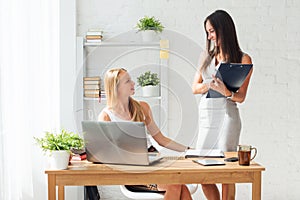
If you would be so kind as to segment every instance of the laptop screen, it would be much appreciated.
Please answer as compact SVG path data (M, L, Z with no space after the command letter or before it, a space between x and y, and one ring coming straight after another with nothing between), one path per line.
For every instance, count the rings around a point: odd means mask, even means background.
M86 148L87 158L88 161L99 163L122 164L145 165L149 165L147 146L146 128L144 122L134 122L130 121L114 122L92 121L82 121L83 134Z

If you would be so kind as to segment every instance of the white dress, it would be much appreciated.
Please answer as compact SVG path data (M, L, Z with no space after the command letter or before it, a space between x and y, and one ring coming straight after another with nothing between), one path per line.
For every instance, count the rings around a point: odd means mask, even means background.
M206 98L207 93L202 95L199 105L199 131L197 143L197 148L204 149L221 149L224 151L236 151L240 136L241 126L241 121L237 104L229 99L223 98ZM202 72L203 83L209 83L212 79L212 74L215 74L218 67L219 66L215 66L215 59L211 59L213 60L206 70Z

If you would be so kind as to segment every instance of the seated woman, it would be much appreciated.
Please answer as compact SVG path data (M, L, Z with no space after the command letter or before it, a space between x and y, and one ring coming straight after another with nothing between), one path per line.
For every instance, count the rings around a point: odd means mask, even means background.
M104 81L106 94L107 98L107 105L102 111L99 115L98 120L101 121L139 121L144 122L147 128L148 132L158 144L169 149L183 152L188 148L181 144L177 143L169 138L165 137L161 132L155 123L153 119L151 110L149 106L146 102L139 102L135 100L131 97L135 92L135 84L126 70L122 68L117 68L115 69L111 69L106 72ZM192 199L189 191L186 185L177 184L167 185L162 185L150 184L151 187L149 187L152 191L159 192L164 191L164 199L177 200L183 199L188 200ZM153 149L152 145L149 149Z

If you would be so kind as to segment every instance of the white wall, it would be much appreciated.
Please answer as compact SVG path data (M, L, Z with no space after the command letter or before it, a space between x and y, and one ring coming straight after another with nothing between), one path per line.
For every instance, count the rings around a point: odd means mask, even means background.
M296 190L300 182L300 159L297 152L300 148L300 107L298 101L300 94L300 82L298 76L300 72L300 26L298 20L300 16L300 1L292 0L281 1L267 0L262 1L258 0L230 1L205 0L201 1L195 0L184 1L180 0L154 0L150 1L142 0L104 0L100 1L94 0L77 0L77 35L83 35L88 28L102 28L105 32L104 37L108 38L132 30L138 19L145 15L154 16L160 19L168 30L176 31L200 46L204 47L205 34L203 27L203 19L213 11L220 8L228 11L234 19L237 30L241 48L253 58L254 70L246 102L240 105L243 126L241 138L241 143L252 144L258 148L258 154L256 161L264 165L267 169L263 174L263 199L297 199L300 195L300 190ZM191 102L180 99L181 111L177 109L177 103L171 97L169 117L170 132L176 132L172 136L177 137L176 129L186 133L195 132L195 126L191 125L190 129L186 125L183 130L178 125L183 126L183 119L195 120L195 113L188 115L177 114L184 109L195 110L196 100L190 93L186 96L191 98ZM170 58L170 65L175 73L170 73L170 87L179 88L181 83L175 75L180 74L180 78L191 85L194 68L187 67L179 60ZM239 184L237 190L237 199L250 199L250 185Z

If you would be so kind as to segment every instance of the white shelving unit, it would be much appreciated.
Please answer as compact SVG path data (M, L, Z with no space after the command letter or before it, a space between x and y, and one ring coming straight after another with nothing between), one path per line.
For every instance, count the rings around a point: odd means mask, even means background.
M84 97L83 84L83 77L88 76L100 76L103 81L104 74L109 68L116 67L123 67L127 69L131 75L133 80L136 82L136 78L139 74L149 70L153 71L159 74L160 80L160 96L156 97L145 97L141 96L139 88L136 83L136 95L132 97L138 100L146 101L151 106L156 123L167 136L168 134L168 121L167 117L168 113L168 59L160 59L160 53L161 49L160 42L145 43L139 42L115 42L85 43L83 37L77 37L77 60L76 65L77 73L77 77L75 93L75 107L74 111L77 119L77 125L83 120L96 120L99 113L105 105L107 99L88 98Z

